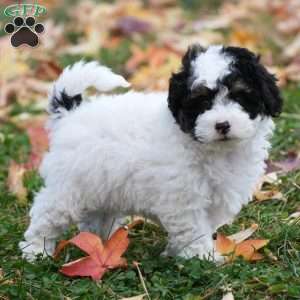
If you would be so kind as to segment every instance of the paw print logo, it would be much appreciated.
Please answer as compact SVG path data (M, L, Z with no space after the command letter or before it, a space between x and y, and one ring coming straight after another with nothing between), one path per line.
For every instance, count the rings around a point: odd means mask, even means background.
M36 24L34 17L30 16L25 19L19 16L14 18L13 23L7 23L4 29L6 33L11 34L12 34L11 39L11 43L13 47L18 47L23 44L33 47L37 46L39 42L38 34L42 33L44 31L44 27L43 24L39 23Z

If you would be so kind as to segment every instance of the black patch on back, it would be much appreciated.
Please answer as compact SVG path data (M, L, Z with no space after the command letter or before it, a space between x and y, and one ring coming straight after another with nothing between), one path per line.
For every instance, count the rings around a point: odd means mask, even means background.
M80 94L78 94L74 96L70 96L65 93L65 91L61 92L59 97L54 97L51 102L51 112L54 113L59 113L59 108L61 108L61 107L69 111L74 109L80 105L82 101L82 95Z
M280 113L282 109L282 104L283 102L278 88L276 84L277 78L268 72L264 66L259 61L259 57L245 48L233 47L226 47L222 50L227 55L232 56L234 60L232 66L231 64L232 72L221 82L228 87L230 93L229 98L239 103L249 114L251 119L257 118L257 115L277 117ZM234 84L237 80L242 80L248 88L247 90L242 90L235 92L231 91Z

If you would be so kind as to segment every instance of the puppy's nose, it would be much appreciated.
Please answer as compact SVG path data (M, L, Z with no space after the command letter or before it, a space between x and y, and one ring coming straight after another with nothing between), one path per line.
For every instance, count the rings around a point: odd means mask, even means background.
M230 127L231 127L229 122L227 121L222 122L216 123L215 127L216 131L217 131L221 134L225 135L230 131Z

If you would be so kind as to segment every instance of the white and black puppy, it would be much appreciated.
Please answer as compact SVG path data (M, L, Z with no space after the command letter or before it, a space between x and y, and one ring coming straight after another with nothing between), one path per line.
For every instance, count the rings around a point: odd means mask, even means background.
M78 63L66 69L54 84L50 97L50 149L44 158L40 171L45 181L45 185L36 196L30 214L31 222L20 245L24 255L29 259L42 252L53 253L55 242L59 235L72 224L78 224L81 230L95 230L105 237L114 219L131 214L143 214L159 222L168 232L167 254L187 257L209 255L213 250L212 235L219 226L229 222L251 198L254 188L263 172L270 145L268 140L274 128L272 117L278 116L283 103L275 79L259 62L259 58L245 48L214 46L204 49L197 44L189 48L182 61L182 66L178 73L173 74L170 80L169 93L147 93L131 92L121 95L104 95L82 103L82 92L91 85L104 92L119 86L129 86L121 76L114 74L108 69L95 63Z

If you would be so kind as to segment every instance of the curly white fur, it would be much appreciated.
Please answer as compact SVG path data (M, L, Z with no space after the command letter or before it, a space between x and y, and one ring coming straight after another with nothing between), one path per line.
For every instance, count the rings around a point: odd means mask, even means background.
M100 96L90 102L84 102L76 109L55 120L51 131L50 151L45 155L40 171L45 181L45 185L36 196L30 213L31 223L25 234L25 241L20 243L24 255L31 260L39 252L53 253L56 239L71 224L79 224L82 230L96 227L101 229L101 234L105 235L113 219L131 214L142 214L151 217L160 222L169 234L168 254L191 257L195 255L206 256L213 251L212 235L219 226L232 221L233 218L249 200L259 178L263 174L269 146L268 138L271 134L274 126L271 118L256 118L251 126L251 133L240 139L224 142L220 141L202 144L181 131L167 107L167 93L147 93L129 92L122 95L111 96L107 95ZM54 91L60 91L64 89L70 94L81 93L89 84L98 86L97 81L101 77L100 89L123 85L125 81L113 74L95 65L79 64L63 73L62 77L57 81ZM236 131L240 130L251 121L238 107L227 107L228 117ZM219 108L222 114L227 111L219 106L208 115L204 114L197 121L199 125L217 121ZM109 82L112 78L120 80L113 83Z

